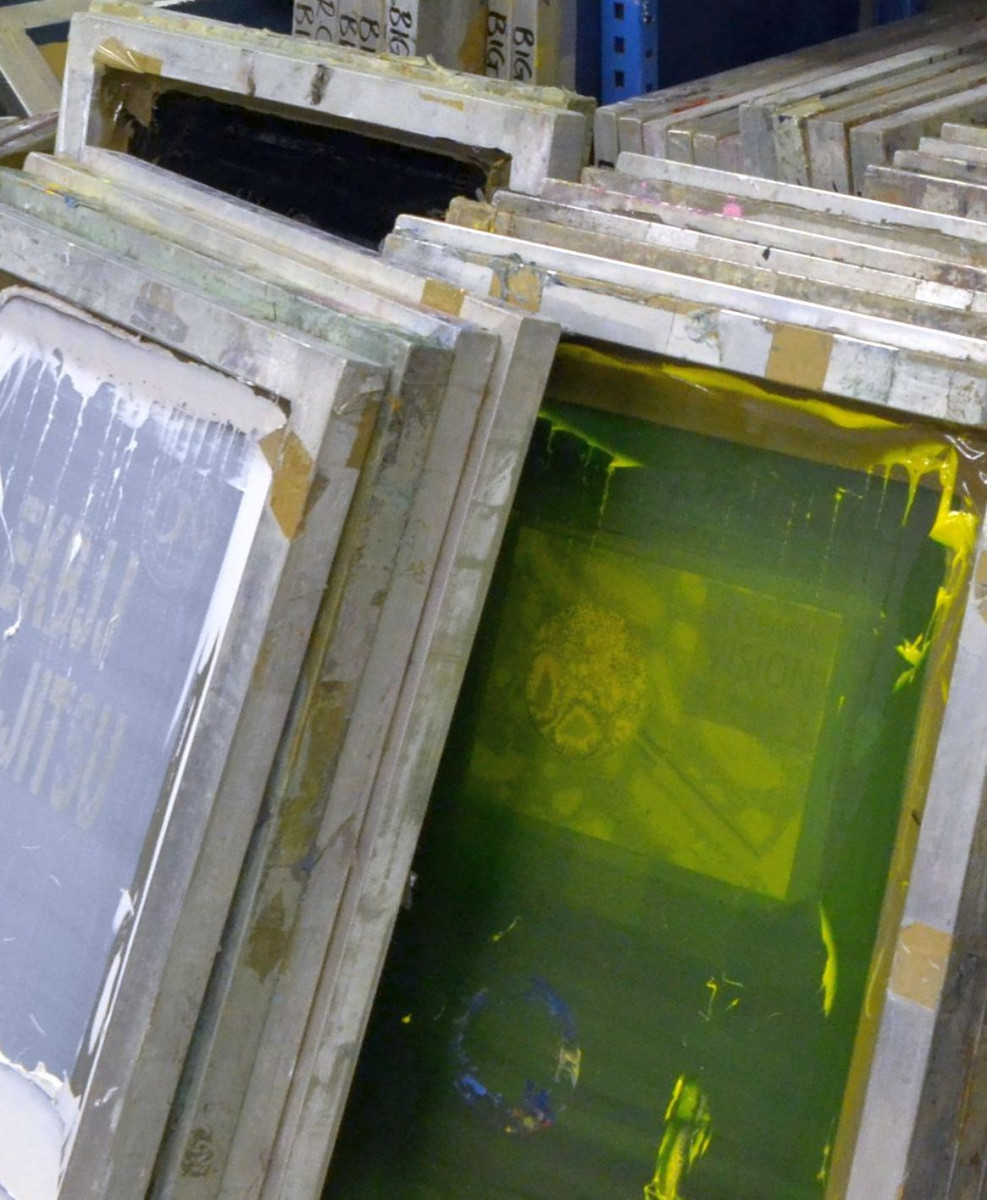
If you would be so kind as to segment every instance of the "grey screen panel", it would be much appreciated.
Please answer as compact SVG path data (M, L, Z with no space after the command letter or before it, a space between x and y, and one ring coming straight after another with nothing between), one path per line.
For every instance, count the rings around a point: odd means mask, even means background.
M153 848L179 766L174 753L195 717L205 672L230 609L231 543L251 540L268 474L254 439L230 423L212 419L195 391L209 376L63 312L20 299L0 310L0 807L4 833L0 846L0 1052L27 1073L65 1080L97 1044L100 1022L85 1036L96 1009L103 1020ZM164 398L169 381L184 385L190 394Z

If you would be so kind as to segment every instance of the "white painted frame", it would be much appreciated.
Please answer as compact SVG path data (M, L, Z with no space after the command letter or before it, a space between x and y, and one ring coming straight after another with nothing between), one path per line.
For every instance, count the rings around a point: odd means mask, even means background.
M113 129L99 102L102 77L109 68L142 74L152 69L155 77L223 92L230 101L238 96L275 105L281 114L333 124L357 122L362 130L375 127L395 141L395 135L441 140L461 146L499 151L510 156L511 186L530 191L546 175L574 178L586 160L588 144L587 102L557 89L539 89L523 100L511 86L449 72L417 59L411 63L334 46L132 5L117 4L74 17L66 67L65 88L56 147L59 152L77 157L85 145L105 145Z
M50 185L74 190L144 225L306 291L331 296L366 312L440 334L463 325L495 335L499 350L470 435L450 422L432 460L433 475L461 468L450 513L419 514L413 537L403 545L397 574L405 573L385 605L350 727L354 732L331 783L291 954L292 970L279 978L279 1004L265 1015L262 1030L251 1030L251 974L236 947L228 957L229 976L215 998L197 1036L176 1114L155 1180L155 1195L182 1198L315 1195L321 1186L355 1060L347 1048L360 1039L402 894L419 829L520 467L557 341L555 324L471 297L437 279L407 272L351 245L121 154L89 148L81 164L37 157L28 166ZM241 1017L260 1045L246 1082L232 1083L226 1067L238 1052ZM181 1170L188 1148L202 1146L202 1129L209 1129L215 1172L195 1178ZM229 946L248 935L258 910L246 903L227 934ZM364 830L355 848L341 835L355 820ZM430 554L438 556L430 575L418 569ZM257 1160L270 1163L267 1173L254 1170ZM252 868L265 866L263 851Z
M301 334L237 315L192 289L80 243L77 239L0 205L0 271L50 290L133 331L281 397L290 408L284 430L300 453L276 459L276 474L294 460L310 464L291 476L300 500L323 478L302 527L284 529L267 506L243 582L252 602L238 607L215 666L216 700L207 699L199 729L210 736L191 743L186 774L176 798L176 817L164 833L156 872L130 952L130 968L124 975L58 1198L140 1196L146 1187L178 1075L253 823L317 602L359 476L367 421L374 417L387 372ZM114 1102L98 1106L93 1098L109 1094ZM254 673L262 645L266 667Z

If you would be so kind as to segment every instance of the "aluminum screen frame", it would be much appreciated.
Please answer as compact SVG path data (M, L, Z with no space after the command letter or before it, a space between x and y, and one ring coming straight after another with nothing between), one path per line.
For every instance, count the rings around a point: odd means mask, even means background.
M273 271L272 252L284 256L277 271L284 282L313 286L314 269L342 277L350 288L373 288L378 312L392 311L395 305L425 305L417 323L467 320L496 334L500 347L459 485L452 516L427 593L408 672L388 714L386 737L359 750L366 781L333 791L305 904L308 948L301 942L297 951L313 963L283 980L285 1004L312 1014L303 1036L275 1012L270 1018L234 1138L225 1176L193 1178L181 1168L188 1149L201 1146L205 1126L219 1162L225 1136L208 1121L222 1097L223 1061L235 1047L235 1013L224 1019L200 1044L196 1064L156 1177L156 1193L178 1196L241 1195L246 1173L254 1195L314 1195L324 1174L330 1148L329 1132L338 1123L353 1062L345 1047L360 1035L401 897L421 818L421 796L428 794L479 614L476 596L486 587L520 461L518 449L527 441L556 344L557 328L551 323L476 300L437 279L412 274L324 234L297 225L126 156L92 150L84 156L94 174L113 182L93 190L105 195L125 182L156 225L166 220L165 204L201 225L215 221L238 258ZM345 790L365 793L367 832L345 868L337 835L354 807ZM272 1085L274 1060L288 1053L300 1041L282 1115L282 1084ZM81 184L79 170L38 160L35 166L52 182ZM259 1158L270 1160L269 1177L261 1181L248 1167ZM211 232L204 239L216 250L219 245Z
M480 294L497 294L561 320L565 332L664 354L686 362L725 367L750 376L881 407L888 405L919 418L938 417L981 429L987 416L983 343L967 337L955 357L939 352L922 331L869 318L854 319L852 332L841 316L792 301L777 305L772 296L654 272L650 285L642 269L471 230L456 229L415 218L402 218L384 253L405 264L445 274L449 281ZM832 1176L827 1196L856 1200L893 1200L907 1175L909 1153L954 937L961 919L961 897L987 773L987 711L980 700L987 677L987 639L977 589L972 578L966 592L956 661L893 957L894 965L874 1048L858 1127L835 1153L843 1156L844 1170ZM937 949L918 963L912 957L915 935L928 936ZM974 559L974 577L987 552L987 536L981 526ZM904 373L918 372L929 389L904 386ZM940 352L953 335L942 333ZM920 975L928 990L914 986Z
M138 5L111 5L73 18L56 150L77 157L85 145L108 145L114 124L99 101L102 75L110 68L219 91L235 104L237 96L274 105L281 114L301 120L347 121L381 130L392 138L401 134L509 154L512 186L531 189L548 174L574 178L586 160L588 138L587 101L553 88L522 98L514 88L448 72L414 59L412 65L337 47L154 10L144 13Z
M210 796L199 790L199 804L188 804L187 850L168 848L189 879L158 901L165 909L184 893L189 903L171 915L174 933L143 952L149 965L165 954L156 988L125 978L120 1011L126 1013L132 990L134 1017L110 1030L104 1070L125 1068L128 1079L120 1091L121 1105L87 1106L63 1188L64 1195L135 1194L146 1183L188 1036L222 924L259 798L257 773L273 755L279 718L290 698L298 634L315 617L311 589L298 597L291 582L312 573L324 577L358 478L367 422L373 419L387 374L354 354L347 356L306 337L237 315L142 268L79 246L77 240L7 210L0 267L6 274L28 280L201 361L217 363L252 385L266 386L291 405L286 450L274 450L281 481L271 494L290 538L271 511L264 513L265 563L257 585L256 634L247 634L251 613L242 613L244 635L236 665L241 711L236 737L246 739L246 750L225 773L215 804L223 819L210 820ZM264 636L272 650L279 650L247 696L251 651ZM316 482L316 473L330 479L301 530L297 505ZM119 1085L110 1081L99 1094ZM281 615L268 626L272 612Z

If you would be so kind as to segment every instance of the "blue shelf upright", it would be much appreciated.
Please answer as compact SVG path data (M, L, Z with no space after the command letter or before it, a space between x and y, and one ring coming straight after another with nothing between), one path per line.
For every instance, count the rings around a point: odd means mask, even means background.
M601 101L606 104L655 90L658 86L658 55L659 43L658 0L601 0Z

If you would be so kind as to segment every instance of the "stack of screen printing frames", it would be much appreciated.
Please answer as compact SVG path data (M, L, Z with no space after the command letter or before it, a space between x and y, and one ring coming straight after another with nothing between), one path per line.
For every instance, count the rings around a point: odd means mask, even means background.
M987 119L987 86L984 69L987 20L974 9L958 13L898 22L786 56L601 108L596 113L595 152L599 164L614 165L622 150L809 185L828 190L863 194L868 168L890 165L898 150L916 150L921 137L938 136L943 122L980 124Z
M983 221L987 215L987 132L983 127L945 121L936 136L921 137L916 149L897 150L890 165L869 167L864 178L864 192L867 196L893 203L910 205Z
M441 210L452 195L484 193L499 185L531 190L546 174L575 178L590 149L592 101L559 88L519 88L507 81L457 74L420 59L397 60L157 10L117 4L93 5L87 18L72 22L58 143L64 150L90 143L120 149L202 182L247 196L263 206L375 246L400 211Z
M363 249L119 153L90 161L85 139L139 134L132 103L161 158L168 128L156 119L192 77L196 102L221 93L226 129L260 119L260 147L302 132L313 157L336 135L337 84L378 80L402 127L384 132L422 175L415 120L438 120L447 134L434 157L455 167L443 204L461 187L455 171L488 140L511 179L538 159L575 174L585 161L587 120L575 98L460 82L426 63L391 65L331 51L329 67L302 42L152 14L128 24L115 4L111 14L80 17L74 29L58 156L3 175L0 211L3 568L2 719L5 818L0 1081L0 1194L15 1197L144 1197L184 1066L171 1146L188 1132L192 1144L157 1165L163 1194L247 1194L317 1196L330 1138L313 1151L313 1121L330 1130L326 1087L342 1089L409 860L519 469L558 341L558 326L381 260ZM308 222L330 175L298 169L293 209ZM227 169L249 168L250 146L231 135Z
M879 1198L959 1195L946 1189L978 1177L978 1127L955 1128L970 1067L963 1057L983 1009L985 964L971 954L982 912L983 863L968 852L977 826L985 761L981 709L969 687L982 687L985 633L975 569L981 545L985 346L982 338L987 224L625 153L617 170L590 169L581 184L546 180L537 196L498 192L491 204L456 200L445 222L402 216L385 244L385 257L560 322L564 334L518 505L517 606L502 602L514 638L524 637L526 576L539 564L533 541L549 522L531 497L569 477L596 481L596 499L565 519L553 586L652 633L659 699L635 734L657 790L638 794L648 773L615 774L631 814L645 800L682 810L649 833L643 816L593 825L586 813L590 752L553 802L553 772L547 769L526 799L500 801L598 838L654 851L684 866L777 898L816 917L820 973L812 1017L836 1039L834 1016L843 1004L845 1045L828 1050L839 1077L836 1095L790 1044L774 1066L755 1029L739 1063L720 1043L688 1071L690 1032L665 1053L683 1066L663 1130L674 1129L684 1087L701 1088L725 1144L697 1155L685 1194L743 1179L742 1195L769 1195L782 1178L793 1194ZM756 650L758 622L796 619L753 614L765 595L784 596L785 580L806 569L813 582L801 598L843 621L841 634L807 623L802 646L838 641L828 686L807 648L797 688L817 696L820 709L791 719L825 757L814 732L832 723L836 759L859 754L869 718L848 715L836 661L863 648L838 592L875 568L847 557L838 531L862 526L870 502L905 530L924 481L932 484L927 530L943 572L924 631L917 639L900 630L882 688L898 702L915 686L917 731L882 854L864 855L865 827L874 814L862 777L830 760L827 784L842 794L861 832L807 807L790 867L775 880L756 868L758 837L738 794L770 785L728 770L730 797L702 784L696 747L712 722L753 732L760 718L727 713L726 695L747 675L753 695L784 667ZM863 468L859 486L826 474L799 494L771 455L756 472L736 458L706 476L689 465L686 431ZM561 665L547 661L529 676L514 676L534 720L574 756L587 730L563 725ZM788 1101L793 1124L768 1148L743 1086L755 1058ZM710 1023L725 992L738 1015L750 1000L743 956L709 957ZM497 734L480 726L463 790L496 795ZM855 951L848 927L865 906L844 892L880 859L890 871ZM737 848L730 867L711 827L729 823L751 857L745 875ZM499 643L490 654L489 696L504 690L510 651ZM707 571L716 546L733 599L713 602ZM674 592L694 585L707 626L698 632ZM778 1014L794 961L779 952L773 959ZM629 431L649 428L680 431L660 449ZM793 1148L807 1123L818 1133L814 1154ZM761 746L789 740L763 716ZM658 1146L655 1194L670 1168ZM733 1092L717 1125L713 1094ZM657 581L671 562L690 577ZM633 570L622 554L663 563ZM351 1104L366 1109L375 1093L357 1090ZM529 635L546 656L545 623ZM957 491L949 480L969 469L971 482ZM773 440L770 412L788 429ZM361 1158L344 1140L347 1167Z
M367 1197L564 1194L672 1196L944 1198L976 1172L977 1131L953 1120L971 1076L966 1044L985 1003L981 794L987 762L982 549L987 228L974 221L631 154L575 183L586 149L586 105L566 93L457 78L426 63L393 64L206 22L110 5L74 23L57 151L0 174L2 513L0 748L8 823L0 1043L0 1183L12 1197L305 1200ZM376 164L347 191L329 168L357 155ZM404 208L380 256L365 250Z

